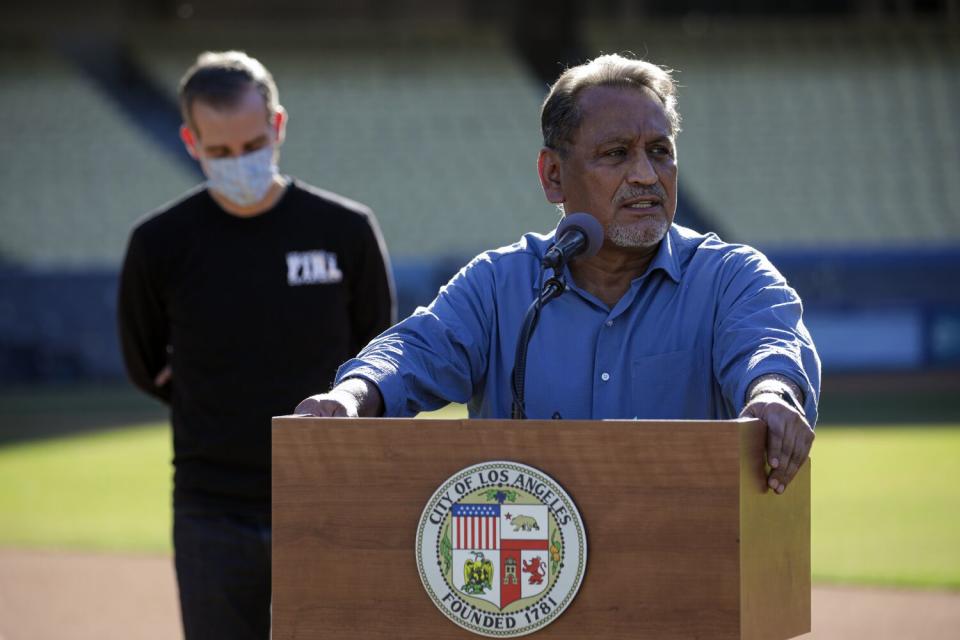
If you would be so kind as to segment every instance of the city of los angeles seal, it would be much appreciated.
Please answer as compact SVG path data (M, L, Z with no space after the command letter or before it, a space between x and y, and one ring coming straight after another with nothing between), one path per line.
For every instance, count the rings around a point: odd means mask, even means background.
M532 633L556 619L567 608L579 589L586 569L587 545L583 522L571 498L553 479L537 469L515 462L492 461L465 468L442 484L426 504L419 523L416 540L416 557L422 584L437 607L453 622L475 633L493 637L514 637Z

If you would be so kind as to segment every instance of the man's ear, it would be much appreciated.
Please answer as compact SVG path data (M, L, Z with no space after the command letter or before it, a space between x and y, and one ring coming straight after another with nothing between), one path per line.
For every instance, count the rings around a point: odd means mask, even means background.
M288 119L288 114L282 106L278 105L273 117L273 121L272 124L276 138L276 145L280 146L283 142L285 138L285 132Z
M552 149L545 147L540 150L538 157L538 172L541 184L547 201L553 204L562 204L565 200L562 184L561 160L558 152Z
M189 155L193 158L199 160L196 141L195 137L191 129L186 124L182 124L180 130L180 137Z

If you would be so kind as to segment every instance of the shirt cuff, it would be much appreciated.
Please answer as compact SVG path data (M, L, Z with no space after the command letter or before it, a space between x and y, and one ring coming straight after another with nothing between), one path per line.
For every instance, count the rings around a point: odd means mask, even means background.
M360 360L354 359L343 364L339 369L335 378L335 385L348 378L361 378L376 386L380 393L384 408L383 417L408 417L415 414L405 411L407 392L401 376L392 371L385 371Z
M817 415L817 402L816 393L803 369L790 357L780 354L772 354L747 368L737 386L735 400L737 404L735 412L738 416L746 404L748 388L759 378L774 374L785 377L798 386L804 395L803 409L805 417L812 428L816 423Z
M755 379L748 388L745 401L748 406L755 398L765 394L777 395L782 400L801 414L805 414L802 401L805 396L799 386L790 379L782 375L774 373L761 376Z

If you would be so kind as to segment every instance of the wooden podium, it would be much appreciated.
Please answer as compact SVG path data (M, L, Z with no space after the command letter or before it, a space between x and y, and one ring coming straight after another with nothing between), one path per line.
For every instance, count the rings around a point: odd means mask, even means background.
M533 635L547 639L738 639L779 640L810 631L810 464L809 460L782 496L766 491L763 457L765 430L759 421L540 421L277 418L273 421L273 638L439 639L480 637L453 624L433 605L420 581L414 551L417 526L425 504L446 479L467 466L491 460L510 460L541 469L564 487L579 508L587 532L589 549L585 576L578 595L558 620Z

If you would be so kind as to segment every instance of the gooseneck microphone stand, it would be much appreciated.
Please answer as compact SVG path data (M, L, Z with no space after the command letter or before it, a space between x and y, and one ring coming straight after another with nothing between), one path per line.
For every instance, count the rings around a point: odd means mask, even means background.
M547 303L561 295L567 288L565 277L565 265L579 255L587 257L595 255L599 250L603 242L603 230L599 221L590 214L581 212L565 216L557 228L554 242L540 261L540 290L525 315L517 342L514 367L511 379L511 388L513 400L512 409L512 419L526 419L525 404L525 376L527 353L530 340L539 320L542 309ZM552 277L544 282L545 271L552 268Z
M517 344L514 368L512 374L512 393L513 397L512 414L512 419L526 419L525 408L525 375L527 352L530 340L538 322L542 308L549 302L562 294L566 289L566 283L562 263L553 269L553 276L543 283L544 267L541 267L541 274L540 279L542 283L540 291L526 312L521 328Z

